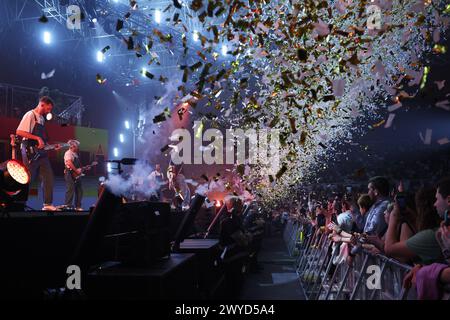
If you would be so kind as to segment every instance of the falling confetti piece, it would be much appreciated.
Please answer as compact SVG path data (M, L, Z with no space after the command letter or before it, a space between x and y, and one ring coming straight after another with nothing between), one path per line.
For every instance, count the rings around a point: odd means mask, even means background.
M48 79L53 77L55 73L55 69L51 70L49 73L45 74L47 73L42 73L41 75L41 79L44 80Z
M161 153L163 153L171 148L170 147L169 145L165 145L164 147L160 149Z
M444 88L445 84L445 81L447 80L444 80L440 81L434 81L434 82L438 88L438 90L442 90Z
M420 138L425 145L429 145L431 144L432 134L432 129L426 129L425 137L424 138L421 131L419 134Z
M109 50L112 48L108 45L108 46L105 47L100 51L104 54Z
M39 22L43 23L47 23L48 22L48 18L44 15L46 14L42 15L39 19Z
M391 112L393 112L397 110L402 107L402 103L400 102L397 103L388 107L388 111Z
M388 118L384 127L385 128L390 128L392 125L394 119L396 115L394 113L390 113L392 114L389 114Z
M276 173L276 179L280 179L283 174L287 171L287 167L284 165L283 165L280 170Z
M124 25L124 21L119 19L118 18L116 25L116 30L117 32L121 30L122 29Z
M446 137L444 138L442 138L438 140L437 139L437 143L440 145L444 145L450 143L450 140Z
M107 79L102 77L99 73L98 75L97 73L96 78L97 83L101 84L101 85L105 83L106 83L106 81Z

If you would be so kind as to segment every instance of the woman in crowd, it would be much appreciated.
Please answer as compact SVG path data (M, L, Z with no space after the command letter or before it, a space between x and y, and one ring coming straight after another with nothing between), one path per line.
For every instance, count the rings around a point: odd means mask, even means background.
M422 187L416 192L415 196L416 210L417 214L416 219L416 228L417 232L428 229L434 229L439 227L440 220L435 208L434 205L436 190L436 188L430 187Z

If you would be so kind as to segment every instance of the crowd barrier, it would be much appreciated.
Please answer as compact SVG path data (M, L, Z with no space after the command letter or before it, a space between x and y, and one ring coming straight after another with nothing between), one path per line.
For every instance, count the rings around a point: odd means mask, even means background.
M315 234L311 225L293 220L289 220L285 227L283 235L289 254L296 258L296 270L307 300L416 300L416 290L407 290L402 285L404 276L410 271L412 267L382 255L374 255L363 250L353 258L351 265L346 262L336 259L339 254L339 247L331 241L326 234L320 233Z

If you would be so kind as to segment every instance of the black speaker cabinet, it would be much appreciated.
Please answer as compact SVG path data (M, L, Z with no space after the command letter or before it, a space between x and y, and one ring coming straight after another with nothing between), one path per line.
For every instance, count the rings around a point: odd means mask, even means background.
M143 266L152 264L155 261L169 256L171 248L170 241L170 206L168 203L143 201L139 202L128 203L121 205L119 216L117 220L118 225L116 229L119 232L110 236L116 237L116 250L117 260L122 262L123 265L134 266Z

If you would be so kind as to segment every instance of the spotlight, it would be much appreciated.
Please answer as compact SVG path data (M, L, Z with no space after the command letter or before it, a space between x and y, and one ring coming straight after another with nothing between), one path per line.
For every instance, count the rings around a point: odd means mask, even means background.
M222 46L221 52L223 56L224 54L224 56L227 55L228 48L227 47L224 43Z
M0 207L6 208L10 206L15 201L26 201L28 196L28 185L30 182L31 176L29 171L24 164L16 160L8 160L0 165Z
M217 208L220 208L222 205L220 200L216 200L215 205Z
M161 12L160 10L156 10L155 13L155 22L159 24L161 21Z
M121 134L119 134L119 139L121 143L124 143L124 136L121 132Z
M199 35L198 31L194 31L193 34L193 39L196 43L199 39Z
M117 148L114 148L113 151L114 157L118 157L118 153L119 153Z
M48 121L52 120L53 116L52 113L47 113L46 116L46 120Z
M112 167L111 163L107 163L107 172L110 173L112 172Z
M97 18L93 18L92 21L94 24L97 23Z
M130 129L130 124L128 120L126 120L125 123L125 127L126 129Z
M52 37L50 32L46 31L43 34L43 42L46 44L50 44L52 41Z
M97 51L97 61L99 62L103 62L104 60L104 55L101 51Z
M146 77L146 74L147 70L144 66L141 70L141 73L142 77Z

